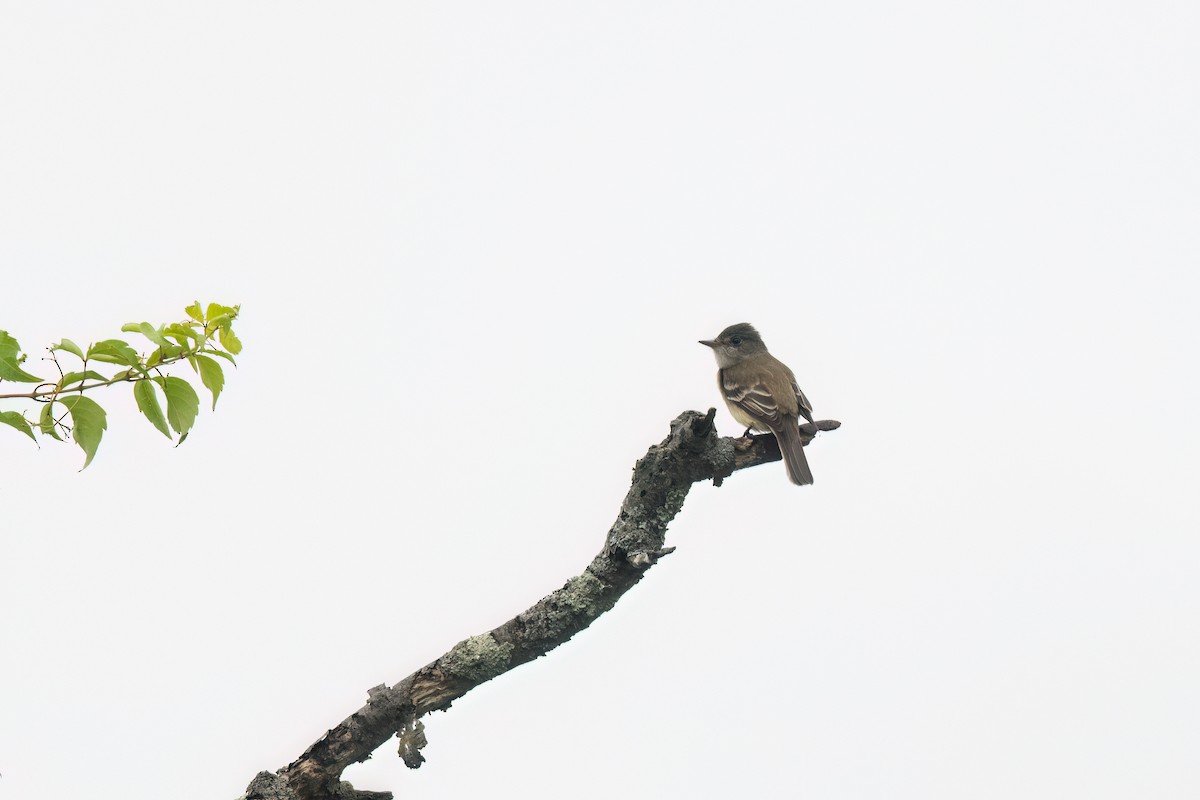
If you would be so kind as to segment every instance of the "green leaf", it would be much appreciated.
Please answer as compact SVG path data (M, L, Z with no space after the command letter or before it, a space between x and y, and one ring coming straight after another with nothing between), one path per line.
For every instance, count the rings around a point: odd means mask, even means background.
M60 343L51 346L50 351L62 350L71 353L83 360L84 356L82 350L71 340L63 338Z
M195 301L193 304L186 307L185 312L190 317L198 322L204 323L204 318L199 301Z
M219 339L222 346L232 354L236 355L240 353L242 349L242 344L230 328L221 328L219 335Z
M36 443L37 440L28 421L19 412L11 411L0 412L0 422L11 426L27 435Z
M229 353L211 348L203 348L198 352L223 358L236 366L236 361Z
M172 438L167 421L158 398L154 382L150 380L140 380L133 383L134 395L138 408L154 426L168 438Z
M62 379L58 382L57 387L60 391L65 389L73 384L89 379L106 382L110 379L99 373L92 370L88 370L84 372L70 372L65 374Z
M218 397L223 388L224 382L223 370L219 364L212 359L202 355L196 355L193 360L198 364L200 377L203 385L212 392L212 408L214 412Z
M215 303L210 303L206 312L206 320L211 324L219 317L223 315L227 315L232 318L236 316L237 312L236 308L225 306Z
M43 380L20 369L20 365L25 359L25 355L19 355L20 347L16 339L10 336L6 331L0 330L0 379L18 382L33 383L41 382Z
M168 343L161 330L156 328L148 322L140 323L128 323L122 326L121 330L125 332L131 332L140 333L157 345L161 346Z
M199 399L194 389L186 380L172 376L162 378L154 378L155 382L159 384L163 389L167 399L167 415L171 428L181 434L186 434L192 427L198 413L199 405Z
M163 334L161 328L156 328L148 322L142 322L140 328L142 335L149 339L155 344L161 346L170 344Z
M82 470L89 465L95 454L107 425L105 410L93 400L83 395L72 395L61 398L58 401L69 409L72 419L72 437L85 453L86 457Z
M111 339L95 343L88 349L87 359L130 366L137 366L140 360L137 354L129 344L121 340Z
M189 325L178 323L174 323L164 328L164 333L180 341L180 344L185 347L188 345L182 340L185 337L194 341L198 344L202 341L201 335Z
M39 427L42 433L50 436L59 441L63 441L57 430L58 426L55 421L53 415L54 400L43 404L43 408L39 416Z
M219 332L227 330L231 327L232 319L229 315L223 314L214 319L210 319L204 328L210 336Z
M169 342L164 345L156 348L151 354L147 360L146 365L146 369L152 368L165 361L177 358L184 352L184 348L179 345Z

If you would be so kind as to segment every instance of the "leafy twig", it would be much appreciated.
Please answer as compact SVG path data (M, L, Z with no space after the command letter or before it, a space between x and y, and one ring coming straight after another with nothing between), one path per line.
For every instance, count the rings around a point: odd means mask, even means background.
M192 428L199 410L199 399L191 384L181 378L164 374L161 368L187 360L211 394L213 410L224 385L224 372L215 356L236 365L235 357L243 347L232 328L241 308L212 303L203 309L198 301L185 309L187 320L156 326L146 322L124 324L121 331L141 334L155 346L148 354L140 354L126 340L107 339L89 345L86 350L65 338L47 349L61 378L50 383L21 369L26 359L16 339L0 329L0 381L39 384L30 392L0 393L0 400L30 400L44 404L35 424L18 411L0 411L0 421L36 440L35 432L62 441L59 431L68 434L85 451L84 469L91 463L107 425L105 409L83 393L120 383L132 383L136 406L154 427L174 441L173 430L181 443ZM93 361L126 368L109 377L91 368ZM82 363L77 371L64 371L59 354L74 356ZM62 405L64 412L55 418L55 404ZM165 414L159 398L160 392L167 402ZM62 422L69 415L73 423L69 427Z

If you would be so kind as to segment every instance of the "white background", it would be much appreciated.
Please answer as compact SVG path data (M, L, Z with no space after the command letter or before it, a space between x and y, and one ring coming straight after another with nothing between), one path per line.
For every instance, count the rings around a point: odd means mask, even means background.
M0 798L234 799L258 770L278 768L365 701L368 687L397 681L464 638L499 624L578 573L599 548L638 459L680 411L719 404L711 352L695 343L734 322L753 321L824 417L845 423L809 447L815 487L791 487L777 463L694 489L667 540L680 548L586 633L428 718L428 764L409 772L386 746L347 778L403 797L646 798L1168 798L1200 793L1200 546L1196 490L1200 236L1200 11L1194 2L880 3L166 3L2 3L0 8L0 325L22 341L32 372L50 374L42 348L64 336L82 343L116 336L122 322L176 320L191 300L242 303L245 352L218 405L177 450L138 415L126 388L95 396L109 409L109 434L86 472L79 449L0 430Z

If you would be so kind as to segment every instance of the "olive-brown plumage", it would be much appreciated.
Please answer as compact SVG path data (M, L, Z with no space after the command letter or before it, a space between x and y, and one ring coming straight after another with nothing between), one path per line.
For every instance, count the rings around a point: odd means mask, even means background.
M813 484L813 477L804 452L799 429L799 417L813 422L812 406L798 386L791 370L769 353L756 329L748 323L740 323L727 328L714 340L703 340L699 343L712 348L719 366L718 383L728 408L735 419L749 430L769 431L776 436L790 480L799 485Z

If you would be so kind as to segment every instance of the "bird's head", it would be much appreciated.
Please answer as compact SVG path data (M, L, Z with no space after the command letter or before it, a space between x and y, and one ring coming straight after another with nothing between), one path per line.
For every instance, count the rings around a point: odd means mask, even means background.
M698 342L712 348L720 368L727 368L758 354L768 351L758 331L750 323L739 323L728 327L719 334L715 340L702 340Z

